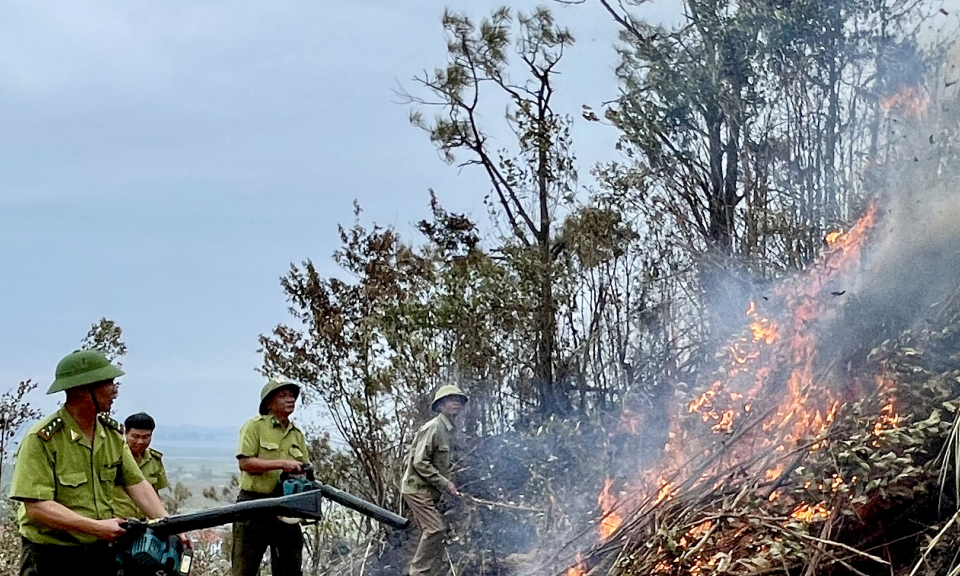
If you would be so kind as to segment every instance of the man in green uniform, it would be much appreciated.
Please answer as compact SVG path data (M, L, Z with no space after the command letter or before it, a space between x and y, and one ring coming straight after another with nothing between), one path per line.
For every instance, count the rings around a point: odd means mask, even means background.
M144 478L123 438L121 425L110 418L108 413L119 388L114 379L125 374L97 351L76 351L62 359L56 368L56 378L47 393L66 392L66 401L58 411L33 425L19 445L9 496L21 503L18 512L19 531L22 537L21 576L49 576L80 573L98 576L117 574L116 552L106 545L125 533L115 508L115 486L123 486L138 507L152 519L167 515L156 492Z
M151 448L152 435L156 427L154 419L146 413L142 412L128 416L124 422L124 438L144 477L157 492L169 486L160 452ZM119 516L125 518L144 518L142 511L137 508L133 501L119 485L115 491L116 504L115 513Z
M439 415L423 425L415 434L407 456L407 464L401 483L402 496L420 532L418 545L408 570L408 576L433 576L439 568L445 547L444 539L447 531L447 526L438 508L441 493L446 492L454 496L459 495L456 486L451 479L451 442L454 429L453 422L468 399L457 386L442 386L436 393L431 409Z
M301 473L302 466L309 463L306 440L302 432L290 419L300 392L299 385L272 378L261 390L260 415L249 420L241 427L237 456L241 473L238 502L282 495L281 473ZM291 524L274 517L233 523L232 572L234 576L257 576L264 552L269 548L273 576L300 576L302 572L302 533L299 523Z

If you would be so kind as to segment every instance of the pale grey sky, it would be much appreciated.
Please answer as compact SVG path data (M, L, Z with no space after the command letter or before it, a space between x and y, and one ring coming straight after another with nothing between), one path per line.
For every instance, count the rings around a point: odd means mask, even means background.
M393 225L413 238L413 223L428 215L428 188L433 187L446 207L484 218L481 200L488 188L481 174L444 165L423 133L408 125L408 107L395 103L397 82L413 89L412 75L443 64L445 47L439 18L447 4L480 18L502 1L353 0L349 2L88 0L83 2L0 1L0 392L29 377L42 384L34 399L49 412L60 398L42 396L60 357L76 348L91 324L104 315L120 323L129 347L117 415L146 409L162 424L237 425L254 413L262 380L258 373L257 336L289 318L278 280L291 263L311 258L329 275L337 272L329 257L338 244L337 223L351 223L354 198L365 208L364 222ZM560 69L558 107L575 117L574 139L583 182L594 162L612 158L615 132L579 119L582 103L597 108L615 95L616 27L595 0L571 7L529 0L511 0L508 5L523 10L547 4L578 39ZM643 6L654 20L676 20L680 1L657 0ZM945 2L954 21L960 0ZM924 32L936 34L940 21Z
M291 263L311 258L335 274L329 255L337 247L337 223L351 223L354 198L365 208L365 219L413 233L412 224L428 214L428 188L433 186L446 206L484 218L480 199L487 189L481 174L444 165L422 133L407 124L408 107L397 104L392 90L415 74L443 63L444 47L440 18L446 3L428 0L321 2L91 0L84 2L0 1L0 325L0 389L30 377L46 388L59 358L76 347L90 325L104 315L120 323L129 349L117 415L147 409L163 424L237 425L254 413L262 380L258 374L257 336L288 318L278 280ZM554 10L579 40L561 69L559 104L576 118L575 144L583 177L596 160L611 157L612 130L578 120L581 103L596 107L615 95L615 27L595 2ZM478 0L453 4L478 18L502 3ZM34 397L48 411L60 398ZM542 3L518 0L509 5L526 10Z

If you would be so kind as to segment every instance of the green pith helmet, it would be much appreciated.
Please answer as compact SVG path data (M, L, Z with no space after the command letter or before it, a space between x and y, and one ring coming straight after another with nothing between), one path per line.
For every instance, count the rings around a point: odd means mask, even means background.
M101 352L93 350L77 350L66 356L59 362L56 368L56 378L47 391L50 394L113 379L125 374L122 370L111 363Z
M438 389L431 407L434 412L440 412L438 407L441 400L451 396L459 396L463 404L468 403L468 397L464 394L460 388L454 385L445 385Z
M283 388L292 388L294 391L297 397L299 397L300 391L300 386L295 383L286 381L281 378L274 379L271 379L266 383L261 392L261 400L259 410L260 415L265 415L269 413L267 406L268 401L273 394Z

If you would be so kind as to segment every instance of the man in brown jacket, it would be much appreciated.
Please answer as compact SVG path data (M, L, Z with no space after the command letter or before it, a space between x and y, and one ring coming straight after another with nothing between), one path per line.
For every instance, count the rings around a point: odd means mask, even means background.
M436 393L431 409L439 415L423 425L415 435L407 457L407 464L401 485L403 498L420 532L419 542L408 572L408 576L434 576L439 566L445 547L444 538L447 531L447 526L438 508L441 493L446 492L454 496L459 495L456 486L450 478L451 458L451 440L454 430L453 422L468 399L457 386L442 386Z

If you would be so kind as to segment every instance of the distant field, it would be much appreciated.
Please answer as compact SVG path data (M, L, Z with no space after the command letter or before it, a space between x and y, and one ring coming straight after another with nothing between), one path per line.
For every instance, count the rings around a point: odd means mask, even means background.
M169 480L172 486L179 482L185 485L194 496L188 501L188 508L192 510L206 508L222 504L202 497L203 489L215 487L219 493L221 488L230 486L232 477L239 473L234 452L236 443L220 440L163 440L154 442L154 447L162 453Z

